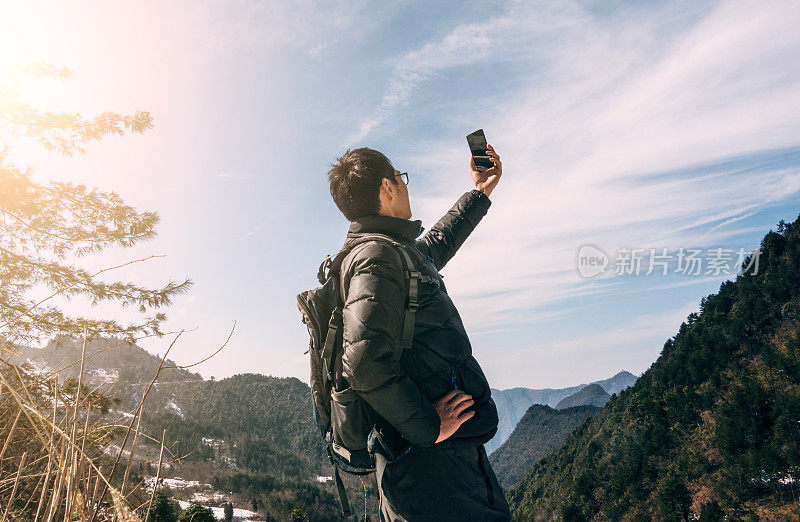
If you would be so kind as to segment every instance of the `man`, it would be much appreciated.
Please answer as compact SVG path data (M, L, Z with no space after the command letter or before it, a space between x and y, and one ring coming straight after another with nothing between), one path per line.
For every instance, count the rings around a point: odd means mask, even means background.
M438 271L446 265L489 209L489 196L500 179L502 168L499 156L489 144L487 148L494 166L480 173L471 159L471 174L475 189L465 193L436 225L422 236L421 220L413 220L407 188L408 174L398 172L381 152L367 148L348 150L328 171L332 198L350 223L344 248L364 234L382 233L404 244L418 271L431 279L420 284L412 348L403 351L398 364L393 355L402 330L407 292L402 259L394 247L375 240L355 246L342 261L341 282L344 294L342 374L355 392L412 445L411 450L394 463L378 452L376 456L376 477L380 502L381 521L510 521L508 504L487 458L484 446L497 432L498 417L487 380L473 355L466 331Z

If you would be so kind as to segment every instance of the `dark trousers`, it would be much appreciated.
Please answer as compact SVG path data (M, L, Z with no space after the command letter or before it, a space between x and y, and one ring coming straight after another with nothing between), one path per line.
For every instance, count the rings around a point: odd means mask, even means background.
M466 444L450 439L430 448L413 447L410 452L394 463L388 463L382 455L376 454L376 478L380 500L380 515L383 522L426 521L444 522L453 521L511 521L509 508L502 489L489 462L483 445Z

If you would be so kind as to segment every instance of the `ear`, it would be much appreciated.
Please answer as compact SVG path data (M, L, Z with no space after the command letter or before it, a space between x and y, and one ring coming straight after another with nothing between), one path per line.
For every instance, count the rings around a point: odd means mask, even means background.
M382 178L381 183L380 191L384 194L384 197L391 201L393 198L393 193L391 185L391 181L387 178Z

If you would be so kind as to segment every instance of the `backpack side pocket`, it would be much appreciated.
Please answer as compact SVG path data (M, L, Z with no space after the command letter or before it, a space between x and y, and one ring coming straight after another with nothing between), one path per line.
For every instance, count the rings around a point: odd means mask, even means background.
M377 419L377 415L372 409L353 389L349 387L341 391L333 390L331 394L331 417L334 451L347 459L352 465L367 467L372 465L372 458L367 450L367 439Z

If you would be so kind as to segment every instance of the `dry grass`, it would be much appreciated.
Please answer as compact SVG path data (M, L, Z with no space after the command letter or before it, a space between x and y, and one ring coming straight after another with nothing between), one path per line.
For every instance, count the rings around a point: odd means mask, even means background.
M142 433L141 419L148 393L157 381L170 351L183 332L179 332L167 349L151 381L143 391L141 400L126 425L104 422L102 414L107 413L108 399L87 387L83 379L86 350L86 336L85 332L77 386L66 388L55 377L61 370L39 374L15 363L13 348L0 341L0 522L15 521L51 522L65 520L87 522L100 521L141 522L138 511L146 512L153 498L163 463L167 432L162 432L160 441ZM156 481L150 491L144 491L141 484L128 485L139 442L145 438L161 445ZM105 454L113 441L120 443L112 463ZM101 463L104 459L106 470Z

